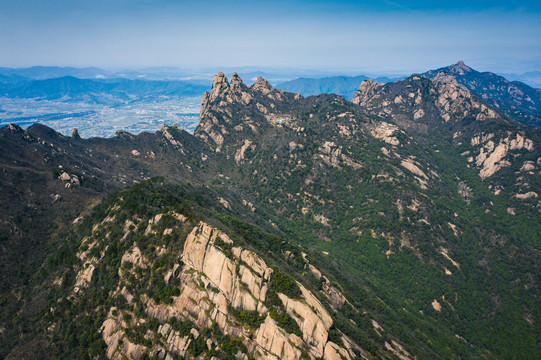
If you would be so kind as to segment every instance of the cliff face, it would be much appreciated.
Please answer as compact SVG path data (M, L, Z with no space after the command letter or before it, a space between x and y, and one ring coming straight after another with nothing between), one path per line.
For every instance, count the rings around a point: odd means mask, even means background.
M78 254L81 264L70 299L79 303L91 289L92 282L96 283L96 269L102 269L110 246L121 246L126 249L122 254L118 270L118 284L109 284L117 305L104 309L107 314L99 330L107 347L106 354L111 359L140 359L144 356L172 359L176 356L202 358L204 354L226 355L229 350L223 336L235 339L237 351L232 352L236 358L274 359L352 359L359 355L368 356L361 348L344 335L334 336L330 341L329 332L333 325L333 318L315 295L304 286L283 273L276 267L271 268L259 255L236 244L226 233L204 222L193 225L185 216L175 212L158 213L145 221L136 216L119 224L122 204L116 203L103 220L93 225L91 235L82 239ZM151 253L142 250L137 246L156 237L179 236L185 237L178 240L184 243L182 250L177 253L166 247L158 247ZM165 301L155 296L140 293L136 289L145 283L149 276L162 284L172 295ZM326 292L332 292L335 298L344 296L326 280ZM110 236L119 225L123 225L117 239ZM169 258L169 263L156 272L156 264L164 263ZM320 271L310 265L311 271L322 276ZM104 232L109 240L105 243L102 237ZM134 236L139 239L135 243L130 241ZM283 287L285 281L289 287Z

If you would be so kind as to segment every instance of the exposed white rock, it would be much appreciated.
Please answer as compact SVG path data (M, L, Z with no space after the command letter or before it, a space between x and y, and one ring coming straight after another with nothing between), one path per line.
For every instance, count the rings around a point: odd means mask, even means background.
M488 140L494 137L494 134L488 134L478 135L472 138L471 141L472 146L480 146L479 153L475 158L476 164L480 169L480 178L485 179L493 175L503 167L511 165L510 161L508 159L510 151L516 151L524 149L532 151L534 147L533 142L530 140L517 133L514 138L511 135L500 139L497 144L492 140ZM528 171L534 169L532 161L523 165L523 171Z
M353 103L363 106L366 106L372 99L376 97L378 92L383 88L384 84L380 84L371 80L366 80L362 81L360 86L354 96L352 100Z
M409 159L408 159L401 161L401 165L416 175L423 177L423 178L428 179L428 176L415 164L414 164L413 160Z
M325 226L330 226L329 222L330 220L326 217L324 215L318 214L316 215L314 215L314 220L320 223Z
M82 289L86 287L90 284L95 268L94 264L87 264L86 268L85 268L78 272L76 279L76 281L74 287L74 292L77 293Z
M415 120L416 120L423 117L425 114L424 110L420 108L416 110L413 115L414 119Z
M274 321L268 316L264 322L255 333L255 340L257 347L263 349L261 359L299 359L301 354L300 345L302 345L302 340L295 335L287 334L284 330L280 329Z
M521 171L528 171L535 170L536 167L535 166L533 161L525 161L520 170Z
M148 262L143 256L140 250L137 246L134 245L134 246L123 255L121 260L121 264L123 264L127 262L129 262L140 267L144 268L148 266Z
M501 169L501 167L509 164L500 161L507 155L508 147L507 143L499 143L497 147L490 153L491 154L487 157L482 148L481 154L477 158L477 165L483 167L480 171L480 178L484 179L491 176L496 172ZM489 144L489 148L491 147Z
M231 209L231 207L228 201L222 197L219 197L218 200L224 207L224 208L228 209Z
M248 207L252 212L255 212L255 208L252 203L244 199L243 198L242 203L243 205Z
M338 345L332 342L328 342L326 345L323 358L326 360L340 360L347 359L347 360L351 359L350 355L347 350L338 346Z
M441 305L435 298L431 304L434 309L435 310L439 312L441 312Z
M247 139L245 139L243 144L236 152L234 157L236 162L239 163L240 163L240 161L244 159L245 155L245 153L250 147L253 151L253 148L255 148L255 146L252 146L252 141Z
M525 149L529 151L532 151L534 147L533 141L524 137L520 134L516 133L516 138L511 140L509 144L510 149L513 150L520 150L524 148Z
M384 122L380 122L378 125L370 129L372 136L378 139L380 139L389 144L394 146L399 145L399 141L396 137L395 132L397 132L399 128L395 125L388 123Z
M303 335L303 339L307 344L312 344L311 348L313 353L318 357L323 355L328 335L328 331L332 324L332 319L319 301L305 288L299 284L304 300L302 301L291 299L285 295L279 294L280 298L284 304L286 310L297 323L301 329Z
M392 343L385 342L385 347L392 352L401 360L411 360L412 358L410 354L399 344L395 341L394 340L390 342Z
M145 295L141 297L146 315L155 318L162 323L157 331L161 340L150 349L140 345L131 344L125 337L125 329L128 325L123 322L121 315L113 316L112 308L102 327L102 334L108 346L107 353L109 358L120 359L123 355L132 358L137 358L146 350L152 355L168 358L169 354L185 355L190 342L189 337L180 337L167 322L173 316L191 321L199 328L210 327L214 322L224 334L244 337L244 343L256 359L289 360L298 359L306 347L311 358L333 359L340 355L351 360L353 352L349 348L355 348L357 353L363 351L351 342L348 349L336 344L328 343L328 331L332 325L332 318L314 295L300 284L302 298L298 300L290 299L282 294L278 294L287 312L297 323L302 331L302 338L288 333L279 327L269 315L264 303L269 283L272 277L273 270L267 266L263 259L251 251L235 246L232 240L223 232L201 221L187 236L181 258L184 265L175 264L165 276L164 281L170 285L173 278L180 284L180 295L173 297L173 304L157 304ZM249 329L242 326L230 315L228 306L238 309L255 310L266 317L262 325L255 329ZM123 255L122 263L129 261L144 268L147 262L135 245ZM133 297L124 286L117 293L124 295L129 303L133 303ZM192 337L197 338L200 334L192 329ZM146 336L151 340L154 334L150 331ZM317 269L313 268L314 272L321 274ZM151 221L160 222L160 218Z
M460 264L451 258L448 254L448 249L441 247L440 249L440 253L447 259L456 267L459 269L460 269Z
M71 176L66 172L64 172L58 177L63 181L69 181L71 180Z
M412 159L404 159L406 160L402 160L401 165L402 166L414 174L422 189L427 189L427 184L428 176L416 165Z
M537 198L538 196L539 195L535 192L531 191L523 194L516 194L515 197L519 199L524 200L532 198Z

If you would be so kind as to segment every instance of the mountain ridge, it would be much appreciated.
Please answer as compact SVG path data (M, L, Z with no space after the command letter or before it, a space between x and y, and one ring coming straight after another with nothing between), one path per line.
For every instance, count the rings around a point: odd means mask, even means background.
M533 88L523 83L516 81L511 82L500 76L490 72L479 72L465 65L463 61L459 62L450 66L426 72L422 75L443 82L450 82L463 86L475 95L481 98L490 105L494 106L511 118L522 123L539 128L541 119L540 107L541 101L541 90Z
M12 166L18 160L22 169L40 158L37 183L50 184L65 201L84 191L94 191L93 196L81 198L93 202L108 187L120 190L93 209L63 216L80 221L65 228L53 243L68 248L49 252L51 280L65 273L66 267L78 269L50 299L77 316L76 329L83 329L86 319L68 299L78 281L89 279L91 265L99 269L85 284L92 306L84 306L98 317L83 351L93 344L116 355L143 356L152 350L131 351L145 345L145 331L164 332L168 341L157 340L149 346L161 344L165 352L178 354L177 341L185 336L191 340L187 356L228 348L240 350L238 341L198 327L197 333L213 344L222 338L220 348L200 344L169 318L150 315L151 302L126 303L133 291L123 291L118 275L142 267L147 259L156 279L173 269L174 263L158 261L160 248L165 248L164 259L178 256L183 239L203 221L248 247L293 277L318 297L334 321L327 334L345 347L344 357L354 357L336 335L343 334L362 349L352 352L363 358L495 358L530 357L540 314L535 305L540 290L535 284L539 266L539 165L540 132L529 127L519 126L461 87L414 76L392 84L362 83L353 103L333 94L307 98L275 89L262 77L249 87L234 73L230 82L222 73L215 75L212 89L203 96L199 126L193 136L169 125L154 134L133 135L120 131L113 139L82 139L60 136L40 125L25 130L15 127L2 128L2 185L12 182L4 196L22 190L24 202L31 204L40 196L45 200L52 191L18 181ZM57 354L62 355L61 346L70 348L68 326L72 319L46 315L45 328L56 324L51 336L58 341ZM183 297L173 290L189 284L187 279L179 283L165 284L152 294L156 306L165 307ZM288 310L293 303L279 295L275 310L288 315L305 332L301 319ZM252 311L231 305L228 315L257 324L259 320ZM59 254L86 252L95 239L97 249L80 259L72 257L64 266ZM125 340L117 353L109 329L120 329ZM102 301L99 295L118 289L116 304ZM184 230L177 222L172 210L193 222ZM297 332L295 325L284 314L281 329ZM52 199L41 203L44 208L65 206ZM229 242L223 239L217 251L226 255ZM176 337L164 329L166 323L180 333ZM156 327L142 327L141 319L152 324L158 318ZM135 182L144 181L122 191L123 185ZM139 253L131 244L122 237L135 240ZM124 257L137 267L121 264ZM144 286L131 278L132 287ZM79 156L78 160L69 160L69 153ZM10 155L17 152L25 155L18 159ZM11 327L6 334L18 334Z

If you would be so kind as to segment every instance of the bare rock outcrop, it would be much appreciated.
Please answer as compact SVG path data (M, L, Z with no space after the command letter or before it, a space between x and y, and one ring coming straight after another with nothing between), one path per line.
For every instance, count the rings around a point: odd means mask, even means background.
M479 174L482 179L490 177L504 167L511 165L511 161L514 159L513 152L526 151L531 153L534 149L534 145L532 141L519 133L513 134L507 134L507 136L502 136L498 139L492 134L482 134L474 136L471 140L471 144L477 148L478 153L475 158L475 163L479 170ZM522 168L525 169L533 169L530 165Z
M70 131L70 137L73 139L79 139L81 138L79 134L78 129L74 128Z
M259 76L256 81L252 86L252 90L254 90L266 95L270 93L273 89L270 83L266 80L260 76Z
M378 83L370 79L371 80L366 80L362 81L360 87L354 95L352 102L359 105L364 106L380 91L384 84Z
M281 293L277 294L283 303L285 311L298 325L302 334L298 336L287 332L271 317L265 303L273 271L260 256L251 251L236 246L229 236L220 230L201 221L187 236L180 259L184 265L175 264L166 274L164 280L168 283L174 282L179 284L179 295L174 296L171 304L157 303L145 295L142 297L145 316L156 319L161 323L156 336L149 329L148 338L161 339L150 349L130 342L126 336L127 324L111 310L102 327L102 335L108 346L107 357L116 359L124 356L137 359L144 353L163 356L170 354L185 356L191 340L200 334L194 329L191 338L174 331L169 324L170 318L188 320L199 329L216 326L225 334L241 337L249 353L257 359L298 359L303 352L313 359L319 358L330 359L340 358L353 359L361 351L329 342L328 333L333 324L332 318L317 298L307 289L297 282L302 295L294 300ZM138 247L134 246L122 256L122 263L130 262L137 268L146 268L147 262ZM262 316L262 323L255 328L245 324L237 318L234 311L252 311ZM131 298L124 287L119 293Z

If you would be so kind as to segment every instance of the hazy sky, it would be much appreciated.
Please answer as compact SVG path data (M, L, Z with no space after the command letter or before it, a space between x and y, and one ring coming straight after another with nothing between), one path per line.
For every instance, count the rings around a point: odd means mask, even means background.
M198 67L233 67L240 66L316 68L342 69L377 72L414 72L447 65L462 59L476 69L518 73L541 69L541 1L489 0L412 0L332 1L276 0L268 1L96 0L0 0L0 66L21 67L36 65L91 66L114 68L157 66Z

